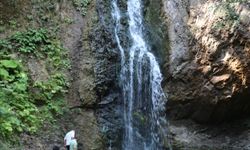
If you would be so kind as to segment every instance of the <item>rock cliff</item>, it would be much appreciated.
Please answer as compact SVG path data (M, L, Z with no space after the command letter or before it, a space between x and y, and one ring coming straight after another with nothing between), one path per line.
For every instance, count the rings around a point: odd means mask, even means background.
M229 120L236 116L241 117L248 114L250 105L249 96L249 86L250 82L249 71L250 66L249 57L250 44L249 46L250 29L249 15L250 11L248 2L244 1L233 2L229 1L194 1L168 0L164 2L165 17L168 28L168 32L170 44L170 50L165 67L164 72L166 76L165 89L169 96L167 106L170 117L177 118L191 118L200 122L205 122Z
M213 124L249 116L250 110L250 86L250 3L246 0L145 0L144 4L145 28L145 37L151 50L156 56L160 64L164 78L163 86L168 100L166 107L170 123L169 129L175 145L191 149L224 149L249 149L248 142L250 138L248 131L250 124L247 119L240 121L240 126L236 122L218 125L223 130L218 130ZM0 1L0 37L5 38L17 31L23 31L29 28L47 28L51 31L55 31L55 35L67 51L67 57L70 61L71 66L70 70L64 70L70 82L68 92L64 95L65 103L64 112L62 116L55 118L55 122L51 124L46 122L36 135L24 132L20 135L22 139L19 144L25 149L51 149L55 145L63 146L63 136L70 129L76 129L80 149L104 149L112 145L113 149L121 149L122 131L122 105L121 92L119 86L120 61L119 51L114 34L114 21L111 14L111 0L94 0L89 3L87 10L76 8L74 1L64 0L55 1L49 0L34 1L18 0L14 2ZM32 83L38 80L47 80L55 69L47 66L48 62L35 57L27 57L26 68ZM121 32L119 36L121 40L121 45L126 49L131 46L128 34L127 10L126 1L117 1L121 12ZM176 121L181 119L191 119L199 123L204 123L207 125L201 125L186 120ZM237 128L231 132L230 128Z
M250 5L248 1L208 0L191 0L187 1L177 0L163 0L163 9L165 22L168 29L167 33L169 38L170 48L166 48L167 53L163 67L163 71L165 78L164 86L165 90L168 95L167 112L170 122L169 130L173 138L173 149L249 149L248 141L249 139L249 111L250 103L249 99L250 95L249 89L250 79L250 54L250 21L248 16L250 15ZM246 118L242 120L238 119Z

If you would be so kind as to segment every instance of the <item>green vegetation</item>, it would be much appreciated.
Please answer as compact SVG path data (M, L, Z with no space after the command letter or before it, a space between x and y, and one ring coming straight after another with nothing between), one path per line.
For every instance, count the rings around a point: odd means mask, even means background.
M27 75L24 71L23 67L20 62L17 61L10 58L5 58L8 56L2 57L5 55L2 55L0 63L0 95L1 99L0 104L0 131L1 136L8 137L11 133L16 132L22 132L23 130L27 130L30 132L36 131L39 119L36 117L36 113L38 113L38 110L32 102L28 95L28 79Z
M68 83L63 72L69 67L69 62L67 59L67 52L61 47L60 42L56 39L45 29L31 29L24 32L18 32L14 35L0 41L0 115L0 137L9 138L14 135L21 132L28 132L33 133L37 131L43 121L53 121L54 116L62 114L63 95L67 90ZM27 68L25 68L28 59L31 55L38 60L46 60L46 69L49 75L46 80L41 80L33 81L29 76Z
M34 6L32 11L27 11L25 18L28 20L30 25L35 26L39 25L41 27L52 28L57 26L61 24L60 20L60 16L58 14L59 2L61 1L53 0L31 0L31 5Z
M64 21L66 24L71 24L75 21L73 19L69 18L65 18Z
M18 25L16 21L15 20L11 20L10 19L9 24L12 29L16 29Z
M239 4L248 2L248 0L224 0L218 5L217 6L215 10L215 15L217 15L222 16L222 20L219 21L213 25L213 28L217 30L224 29L222 28L227 29L232 26L237 27L239 24L240 23L239 16L236 12L235 7L238 3Z
M73 0L73 3L77 10L81 12L80 13L84 16L86 15L87 11L87 7L90 3L90 0Z
M9 42L14 43L13 48L19 52L26 54L33 54L37 57L41 59L47 59L48 66L50 64L51 64L54 70L61 70L62 68L69 67L69 61L66 59L61 59L67 57L67 54L65 50L61 47L60 42L56 39L54 39L53 35L50 35L48 31L42 28L42 29L37 30L31 29L25 32L18 32L10 38Z

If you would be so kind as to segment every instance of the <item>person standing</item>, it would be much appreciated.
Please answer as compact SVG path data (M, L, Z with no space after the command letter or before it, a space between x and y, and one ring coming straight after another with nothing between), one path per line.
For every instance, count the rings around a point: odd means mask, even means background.
M73 137L74 139L75 135L75 130L72 130L70 131L65 135L64 140L64 145L66 148L66 150L70 150L70 143Z

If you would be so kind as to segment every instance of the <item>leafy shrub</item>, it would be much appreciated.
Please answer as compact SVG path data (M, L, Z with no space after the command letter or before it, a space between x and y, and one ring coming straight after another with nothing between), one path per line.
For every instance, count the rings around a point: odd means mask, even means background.
M40 45L45 43L48 38L47 35L47 31L45 29L35 30L31 29L26 32L18 32L14 35L11 38L11 42L15 43L14 47L15 46L19 52L28 53L32 53L36 50L37 50Z
M235 26L237 26L239 23L239 16L236 12L234 6L235 8L235 4L242 2L244 2L244 0L224 0L219 4L215 10L215 13L222 15L221 20L214 24L213 27L215 29L219 29L219 30L224 28L227 27L226 29L234 25Z
M54 116L62 114L63 95L67 90L68 83L64 74L63 71L69 67L69 62L67 58L67 54L58 41L45 29L31 29L24 32L18 32L12 36L3 40L0 40L0 137L10 137L13 135L24 131L32 133L36 132L43 121L53 121ZM47 67L51 68L49 79L45 81L33 81L29 79L29 76L24 66L27 55L32 55L38 58L42 58L48 60ZM23 61L16 59L16 54L21 57ZM37 92L33 93L32 89L36 89Z
M21 132L25 130L32 132L36 131L39 120L36 116L38 110L34 104L30 100L27 89L28 89L28 79L27 74L23 71L23 67L20 62L19 62L10 58L6 59L0 61L0 100L1 98L0 105L0 135L7 137L14 132Z
M48 102L54 98L54 96L58 94L59 93L65 93L65 87L69 86L68 85L67 82L64 77L63 74L55 74L57 75L52 75L50 79L47 81L36 81L34 85L34 87L35 87L41 90L41 93L38 94L42 97L40 100L45 100L43 101Z
M78 11L80 11L80 12L84 17L86 15L87 11L87 6L89 5L90 1L91 0L73 0L73 3Z

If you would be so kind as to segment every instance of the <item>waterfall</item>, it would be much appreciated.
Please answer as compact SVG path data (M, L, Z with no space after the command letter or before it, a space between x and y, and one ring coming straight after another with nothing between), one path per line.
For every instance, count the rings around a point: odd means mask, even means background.
M127 10L129 26L129 31L132 44L130 48L125 50L122 46L119 36L121 24L120 25L121 13L116 0L112 0L112 16L115 22L115 27L114 31L121 58L121 63L120 84L123 92L124 112L124 126L123 149L126 150L162 150L164 145L166 132L165 128L166 124L165 115L165 96L161 86L162 78L159 66L154 55L150 52L150 48L145 41L143 32L144 28L143 23L142 7L141 0L127 0Z

